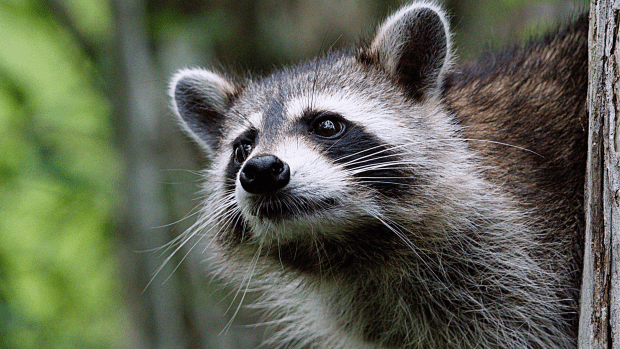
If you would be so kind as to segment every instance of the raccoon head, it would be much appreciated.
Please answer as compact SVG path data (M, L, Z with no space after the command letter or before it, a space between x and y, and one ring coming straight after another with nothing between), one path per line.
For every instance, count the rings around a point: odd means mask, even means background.
M442 78L451 58L451 40L445 15L433 4L417 3L404 8L386 20L370 43L356 50L328 54L324 57L290 68L284 68L267 77L259 79L236 80L226 75L201 69L184 69L175 74L170 86L173 108L184 128L205 151L213 162L206 179L208 194L202 226L218 225L213 230L219 239L252 244L284 244L322 239L345 240L356 234L366 233L379 224L398 231L397 225L385 225L397 220L404 209L415 212L413 221L432 220L432 212L438 209L432 199L439 194L428 189L434 178L432 167L445 166L445 157L453 156L454 149L445 143L432 140L454 137L454 128L440 105ZM381 238L380 234L372 233L369 242Z

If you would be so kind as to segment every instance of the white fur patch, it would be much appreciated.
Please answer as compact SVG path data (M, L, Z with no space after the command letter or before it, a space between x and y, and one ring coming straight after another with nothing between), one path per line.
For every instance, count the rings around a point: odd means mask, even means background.
M262 113L259 112L251 114L248 118L249 124L251 124L247 126L257 127L261 124L263 116L263 113Z
M408 142L409 138L406 132L401 132L407 126L402 123L401 116L395 115L393 111L382 106L375 101L367 99L360 95L352 93L346 94L336 94L332 93L326 94L319 93L310 98L307 96L301 96L287 102L285 108L288 119L300 118L306 110L310 109L320 111L327 111L337 113L349 121L362 125L374 133L385 142L396 146Z

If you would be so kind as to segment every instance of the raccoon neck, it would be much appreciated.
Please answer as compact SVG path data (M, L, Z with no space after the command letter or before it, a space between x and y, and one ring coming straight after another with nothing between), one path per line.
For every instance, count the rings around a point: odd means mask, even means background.
M469 212L453 213L449 219L422 228L416 223L398 222L414 233L407 237L416 242L408 246L390 229L380 224L372 224L358 228L344 240L333 241L317 239L313 245L295 244L279 247L279 259L286 267L295 269L305 288L297 295L286 294L290 302L284 312L300 315L290 326L307 329L306 338L315 338L320 347L351 348L350 341L354 338L375 348L569 348L573 346L566 323L561 316L571 305L563 302L567 298L560 273L547 269L540 255L554 256L553 246L542 246L532 238L531 222L515 208L507 207L500 198L490 199L488 193L472 196L483 201ZM331 322L327 324L317 312L330 315ZM279 285L274 299L283 299ZM299 339L298 329L286 331ZM316 306L310 308L297 305L309 303ZM427 239L433 235L441 238ZM488 202L495 201L495 207Z

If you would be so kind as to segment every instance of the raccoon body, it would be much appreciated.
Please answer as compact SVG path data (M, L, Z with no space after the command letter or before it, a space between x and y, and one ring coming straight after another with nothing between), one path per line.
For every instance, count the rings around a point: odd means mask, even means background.
M186 238L206 238L217 257L217 272L243 289L262 289L265 304L279 320L274 345L293 348L574 348L579 276L579 238L583 226L582 196L585 168L587 56L587 21L584 17L560 31L526 46L486 57L471 65L453 66L450 32L443 10L431 3L415 3L404 7L385 21L369 44L355 50L336 52L259 79L242 79L202 69L185 69L176 74L171 83L174 110L185 129L205 151L212 163L205 173L205 198L200 217Z

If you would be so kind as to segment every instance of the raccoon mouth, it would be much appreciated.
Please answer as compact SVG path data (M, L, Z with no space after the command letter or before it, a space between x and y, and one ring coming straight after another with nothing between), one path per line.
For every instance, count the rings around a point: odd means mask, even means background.
M259 218L275 221L298 218L314 214L318 212L326 210L337 205L337 201L331 198L317 199L311 199L300 197L278 196L258 196L255 200L250 210L250 214Z

